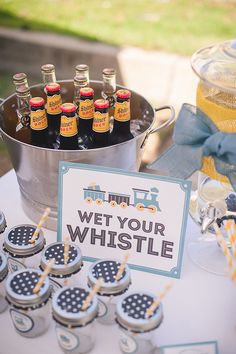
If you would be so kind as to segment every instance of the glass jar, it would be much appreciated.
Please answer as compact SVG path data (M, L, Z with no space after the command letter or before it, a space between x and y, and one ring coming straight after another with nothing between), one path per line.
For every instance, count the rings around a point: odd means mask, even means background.
M59 345L66 354L81 354L86 353L94 347L95 341L95 319L98 313L98 304L97 299L95 296L86 310L82 310L83 303L89 294L87 290L77 287L64 287L56 292L53 297L52 304L52 314L56 324L55 329Z
M2 211L0 211L0 234L4 232L6 228L6 226L7 226L5 217Z
M3 248L7 255L8 255L8 259L7 259L9 271L12 272L22 269L29 268L38 268L40 261L40 253L44 247L45 243L44 235L42 230L40 230L37 238L34 243L29 243L36 229L36 226L28 224L21 224L23 225L18 225L12 228L6 233L4 241Z
M60 286L64 286L68 284L69 280L71 284L76 282L76 275L81 269L83 264L82 259L82 254L80 248L73 243L69 243L68 258L67 262L65 264L64 257L64 249L65 245L64 242L55 242L47 246L42 253L41 261L40 263L40 267L43 271L45 269L50 259L54 259L54 263L51 269L49 276L52 281L52 285L55 291L55 284L60 284Z
M5 299L5 281L8 274L7 258L6 257L3 252L0 252L0 313L4 312L8 305L6 300Z
M98 322L107 325L115 323L115 311L117 302L121 299L122 295L127 291L131 283L131 279L130 270L126 264L124 271L119 280L117 282L115 278L121 264L118 260L104 259L106 260L100 260L92 264L88 272L88 286L93 287L99 278L103 278L103 283L98 293L98 301L99 307Z
M146 292L136 292L126 296L117 304L116 313L116 320L118 324L120 333L119 344L122 353L126 354L130 353L141 354L152 354L155 348L153 344L152 340L156 330L162 322L163 318L163 312L162 303L158 306L150 317L146 317L146 312L153 302L155 298L153 294Z
M9 310L12 321L16 331L21 335L25 337L36 337L44 333L48 329L50 322L49 314L50 310L49 297L50 299L50 286L48 277L45 279L43 284L38 293L34 294L33 289L38 282L41 274L40 270L32 269L25 269L23 270L18 270L9 276L6 282L6 297L10 305L10 310Z

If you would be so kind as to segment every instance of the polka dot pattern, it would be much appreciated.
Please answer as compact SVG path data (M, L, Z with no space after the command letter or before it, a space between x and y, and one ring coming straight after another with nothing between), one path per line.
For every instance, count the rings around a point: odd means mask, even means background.
M125 298L122 302L122 308L124 312L125 313L130 317L134 318L135 319L145 319L146 317L146 311L150 306L154 300L151 296L143 294L137 294L132 294ZM157 308L154 312L154 314L157 310Z
M8 238L11 243L18 246L24 246L29 245L29 242L35 230L35 228L31 226L21 225L23 226L16 227L9 232Z
M82 306L84 301L88 295L90 293L89 292L83 289L79 288L68 288L59 295L57 299L57 304L61 309L71 313L76 313L80 312Z
M16 274L11 281L10 284L11 289L17 294L19 295L23 295L28 296L33 295L33 290L39 279L39 275L37 272L31 271L26 271L19 274Z
M45 252L45 258L48 260L53 258L55 261L55 265L64 265L64 244L60 243L62 244L58 244L50 246L49 246ZM68 264L74 261L78 255L78 252L76 248L71 245L69 245L69 258L67 262L67 264Z
M96 279L101 278L103 278L104 282L107 283L114 283L115 281L115 277L118 271L121 264L120 262L112 261L101 261L94 266L92 270L92 274ZM126 274L126 272L124 271L120 279L124 278Z

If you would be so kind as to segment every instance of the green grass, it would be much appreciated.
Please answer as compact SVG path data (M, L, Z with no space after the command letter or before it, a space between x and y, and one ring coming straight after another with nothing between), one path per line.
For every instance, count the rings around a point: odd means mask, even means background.
M236 0L147 0L43 0L0 0L0 25L36 30L57 32L91 40L104 42L120 46L135 46L147 49L160 49L185 55L189 55L202 46L236 37Z

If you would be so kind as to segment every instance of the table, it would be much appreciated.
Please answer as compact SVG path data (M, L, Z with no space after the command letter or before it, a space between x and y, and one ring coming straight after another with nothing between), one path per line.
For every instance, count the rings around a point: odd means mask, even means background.
M174 286L167 296L163 301L164 315L164 321L156 333L155 342L157 346L186 343L211 341L218 340L219 354L236 354L236 286L228 278L214 275L204 271L193 264L187 252L187 245L192 239L196 239L199 234L199 229L189 217L188 223L185 246L181 279L174 280ZM58 345L54 331L54 325L52 321L49 331L40 337L32 339L27 339L17 334L13 327L8 311L0 315L1 340L0 354L42 354L63 353ZM21 223L33 223L24 213L21 207L20 194L15 174L13 170L0 178L0 209L5 215L9 228ZM118 345L118 332L116 326L107 326L97 325L97 344L90 354L120 353ZM165 277L132 270L132 284L130 290L144 289L157 293L170 281ZM56 241L56 232L43 229L48 243ZM86 271L90 263L86 263L81 272L82 281L85 287ZM1 234L1 245L4 237Z

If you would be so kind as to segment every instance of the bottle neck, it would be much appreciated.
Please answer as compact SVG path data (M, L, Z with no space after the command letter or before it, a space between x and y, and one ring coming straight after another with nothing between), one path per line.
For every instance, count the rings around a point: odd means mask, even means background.
M113 127L113 131L111 132L115 133L118 132L123 133L130 132L130 120L122 122L120 121L116 121L118 120L114 119Z
M42 72L43 83L45 84L52 83L56 82L56 79L55 70L54 70L50 72Z
M29 102L31 98L31 95L29 91L26 95L22 96L24 95L18 95L16 91L17 103L17 107L20 111L22 109L26 109L26 110L30 111L30 107Z
M29 87L28 83L27 78L25 78L19 81L15 81L13 80L15 87L16 92L19 88L23 89L22 88L28 89Z
M89 119L84 119L79 117L79 121L78 134L81 135L87 134L91 134L92 130L93 120L93 118Z

